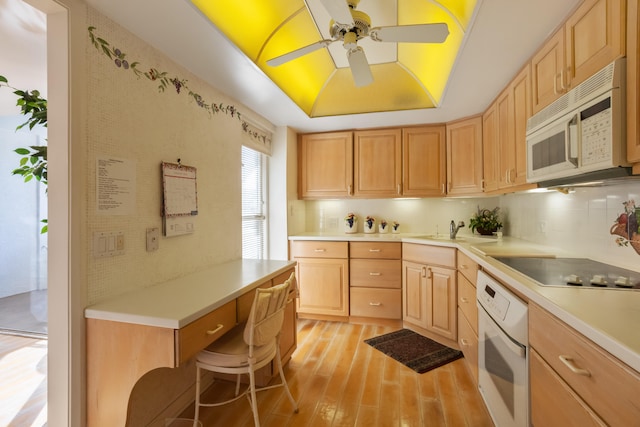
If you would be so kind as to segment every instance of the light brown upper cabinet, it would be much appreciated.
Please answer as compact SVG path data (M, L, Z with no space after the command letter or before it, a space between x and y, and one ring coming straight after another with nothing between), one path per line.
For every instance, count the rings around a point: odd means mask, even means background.
M475 116L446 124L447 136L447 195L477 195L482 193L483 162L482 131L482 116Z
M527 155L526 134L527 120L532 114L531 79L530 65L528 63L514 79L510 86L510 91L513 101L513 134L515 143L515 147L514 151L515 155L514 173L509 177L512 184L518 186L526 184Z
M536 113L572 88L578 85L599 70L617 58L625 55L626 0L585 0L567 20L563 25L532 58L532 87L533 113Z
M440 125L406 128L402 130L403 152L403 178L402 195L412 197L446 196L446 156L445 125Z
M333 133L309 134L300 136L298 146L298 186L299 198L304 199L343 198L351 196L353 189L353 132L335 132Z
M634 169L634 174L640 174L640 55L637 53L640 48L640 7L638 7L638 0L631 0L628 2L627 49L627 140L627 157L629 162L636 162Z
M363 198L375 198L398 197L402 194L402 134L399 128L358 131L354 132L354 187L353 196Z
M483 114L483 122L482 126L483 138L482 144L483 150L483 188L485 192L491 192L497 190L498 186L498 123L498 117L496 103L494 101Z

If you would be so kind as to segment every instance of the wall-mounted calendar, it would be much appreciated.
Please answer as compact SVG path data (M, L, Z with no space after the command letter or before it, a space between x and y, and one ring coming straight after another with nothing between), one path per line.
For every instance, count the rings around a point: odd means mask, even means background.
M197 197L196 168L175 163L162 162L163 198L163 225L164 235L169 237L186 234L193 233L195 228L195 218L198 214Z

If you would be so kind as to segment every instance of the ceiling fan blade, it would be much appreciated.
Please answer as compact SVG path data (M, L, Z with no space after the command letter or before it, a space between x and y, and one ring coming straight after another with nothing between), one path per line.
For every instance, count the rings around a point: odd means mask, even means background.
M370 31L370 36L374 41L391 42L418 43L441 43L445 41L449 34L448 26L444 23L435 23L433 24L423 24L400 26L396 26L372 28Z
M356 86L359 87L367 86L373 82L373 77L364 50L359 46L354 49L349 50L347 54L351 70L354 80Z
M347 4L346 0L321 0L322 4L334 21L340 24L347 24L351 27L353 24L353 18L351 14L351 10Z
M267 59L266 63L271 66L278 66L295 59L320 49L326 47L334 41L330 39L325 39L307 46L303 47L282 55L268 60Z

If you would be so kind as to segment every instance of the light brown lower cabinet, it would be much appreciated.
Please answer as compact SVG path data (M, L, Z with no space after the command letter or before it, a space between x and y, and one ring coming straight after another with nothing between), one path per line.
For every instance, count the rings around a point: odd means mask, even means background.
M544 360L536 351L532 350L530 354L530 382L532 415L531 420L533 426L555 426L572 427L607 426L604 422L563 380Z
M634 370L536 304L529 303L529 341L531 349L530 381L531 385L531 418L534 426L585 426L590 425L635 426L640 425L640 373Z
M456 249L454 248L405 243L403 247L402 279L403 287L403 322L423 329L428 333L432 333L455 342L457 341L457 314L456 269Z
M350 242L350 317L361 317L377 319L387 319L399 321L402 317L401 276L401 242Z
M297 306L297 312L300 317L310 316L332 316L338 320L346 320L349 315L349 273L348 242L336 241L291 241L291 257L297 261L296 274L299 292Z
M478 379L478 309L476 303L476 291L475 284L470 281L465 274L458 270L458 343L472 374L472 377L477 385ZM460 260L461 252L457 252ZM475 277L475 273L469 276Z

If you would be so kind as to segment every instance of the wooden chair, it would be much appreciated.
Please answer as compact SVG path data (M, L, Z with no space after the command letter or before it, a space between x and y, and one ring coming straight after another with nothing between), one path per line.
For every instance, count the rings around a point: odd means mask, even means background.
M239 324L204 350L198 353L196 360L197 371L194 427L199 419L199 410L201 406L218 406L230 403L246 395L252 408L255 426L260 426L256 397L256 392L284 386L286 393L294 408L294 412L298 413L298 406L289 389L283 372L279 342L280 334L284 318L284 310L288 302L290 288L294 284L295 278L294 273L282 284L267 288L257 288L250 313L246 324ZM201 403L200 398L201 369L215 372L233 374L237 374L235 397L226 401L215 403ZM275 359L278 368L281 383L256 389L255 380L255 371L267 365ZM241 374L249 374L249 385L243 393L239 394Z

